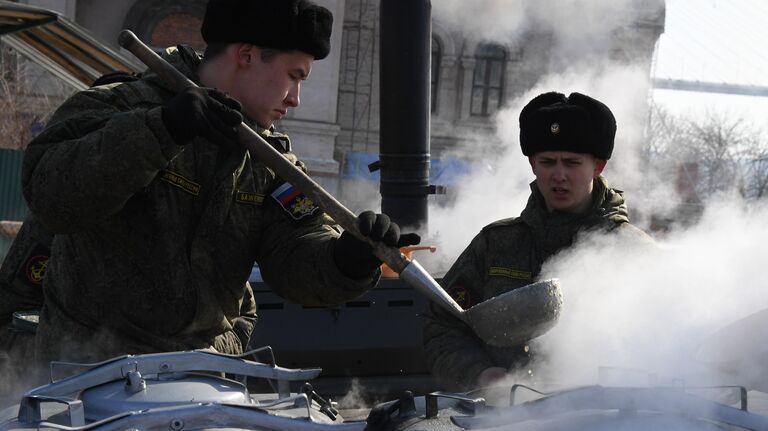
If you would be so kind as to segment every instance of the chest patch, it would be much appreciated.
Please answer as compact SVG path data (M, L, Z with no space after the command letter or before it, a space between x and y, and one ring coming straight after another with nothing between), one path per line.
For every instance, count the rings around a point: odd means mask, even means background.
M321 209L312 202L312 201L295 188L289 183L284 183L274 191L271 195L274 200L295 220L297 220L314 215Z
M469 291L463 285L459 284L455 284L448 289L447 292L456 302L459 305L465 310L469 308L475 304L471 295Z
M262 194L246 192L238 191L236 194L236 202L253 205L259 206L263 204L265 196Z
M505 277L508 278L524 280L532 280L532 273L527 271L523 271L512 269L513 268L491 266L488 270L488 275L491 276Z
M199 195L201 186L197 183L179 174L167 170L162 172L160 179L163 181L181 189L195 196Z

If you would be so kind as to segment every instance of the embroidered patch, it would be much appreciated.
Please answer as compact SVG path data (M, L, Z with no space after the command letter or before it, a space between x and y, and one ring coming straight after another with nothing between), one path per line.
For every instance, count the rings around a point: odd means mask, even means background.
M174 186L178 187L187 192L195 196L198 196L200 191L201 186L193 181L179 174L169 171L163 171L160 177L160 179Z
M459 305L464 309L468 309L473 305L471 296L470 292L462 285L458 284L450 287L447 292L456 302Z
M45 255L33 255L27 261L25 267L25 274L28 282L34 285L41 285L45 275L49 260L49 256Z
M489 276L499 276L516 279L527 280L531 280L532 276L531 272L515 270L510 268L502 267L490 267L488 273Z
M259 206L263 204L265 196L262 194L238 191L236 194L236 201L240 203L255 205Z
M293 219L298 220L312 215L318 212L319 208L308 198L295 188L289 183L284 183L274 191L271 195L275 200Z

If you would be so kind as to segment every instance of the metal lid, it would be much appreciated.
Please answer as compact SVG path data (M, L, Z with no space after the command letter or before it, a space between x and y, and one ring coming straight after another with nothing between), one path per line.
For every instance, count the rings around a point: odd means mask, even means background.
M220 377L183 373L160 376L154 375L144 379L145 385L142 389L137 391L126 384L127 380L121 380L112 382L82 391L81 398L85 407L85 415L88 420L96 421L125 412L201 403L224 403L251 404L247 389L241 383Z

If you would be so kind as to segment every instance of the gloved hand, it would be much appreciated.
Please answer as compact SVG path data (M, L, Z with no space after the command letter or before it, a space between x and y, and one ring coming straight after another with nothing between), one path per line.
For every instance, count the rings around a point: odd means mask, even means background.
M372 247L367 243L357 239L351 233L344 231L336 243L334 249L334 261L341 272L350 278L359 279L370 276L383 262L372 254ZM419 244L420 236L414 233L400 235L400 227L385 214L376 214L371 211L365 211L358 216L358 226L361 233L372 240L384 242L387 246L400 247Z
M219 145L233 148L237 146L237 127L243 120L240 103L214 88L194 87L188 87L166 102L162 109L162 119L171 136L178 145L184 145L197 136L202 136Z

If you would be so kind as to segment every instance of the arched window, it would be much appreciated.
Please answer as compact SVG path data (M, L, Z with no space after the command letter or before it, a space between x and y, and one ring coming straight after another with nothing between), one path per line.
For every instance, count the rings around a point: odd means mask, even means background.
M503 47L496 45L485 44L478 46L476 53L476 62L474 71L473 84L471 98L471 114L478 116L489 116L497 111L503 100L503 91L506 59L507 55Z
M442 48L440 42L436 37L432 37L431 44L431 101L430 112L435 114L437 106L437 99L439 83L441 59L442 55Z
M132 29L140 39L157 49L161 49L178 44L186 44L198 51L204 50L205 44L200 33L200 29L205 11L206 0L190 0L183 2L175 0L138 0L131 8L122 27Z

